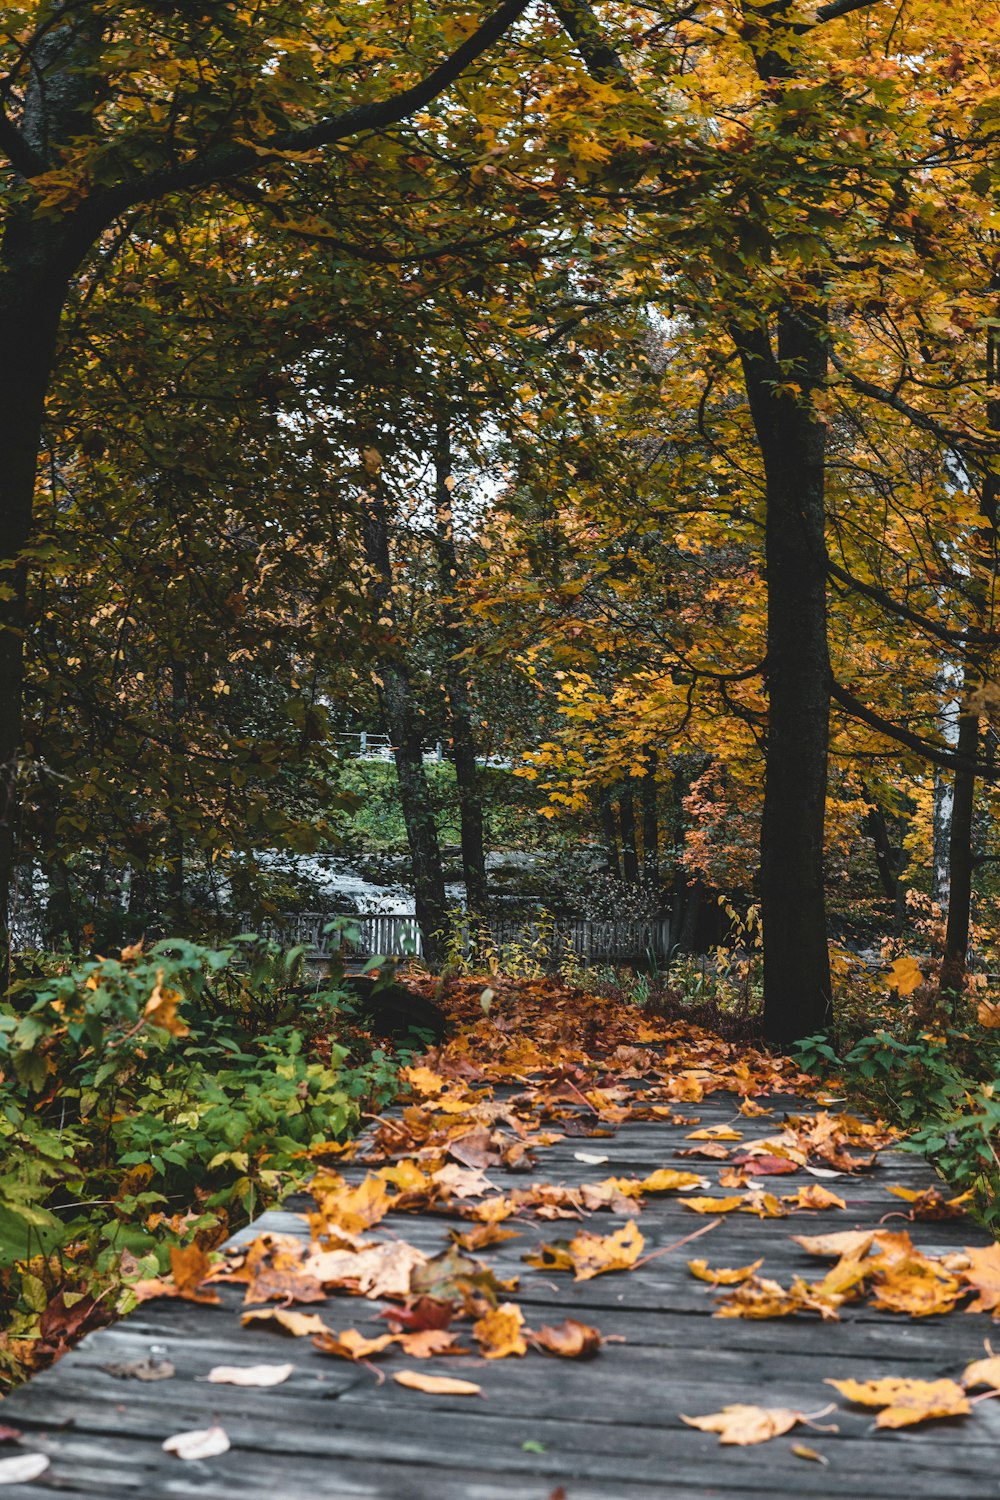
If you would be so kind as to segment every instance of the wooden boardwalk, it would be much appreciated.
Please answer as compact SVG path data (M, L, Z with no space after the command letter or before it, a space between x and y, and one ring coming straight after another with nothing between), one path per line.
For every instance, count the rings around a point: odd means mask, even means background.
M767 1220L732 1213L700 1238L632 1270L582 1282L525 1266L521 1256L537 1242L577 1232L578 1224L515 1220L519 1237L480 1253L499 1275L520 1277L516 1299L530 1327L574 1317L618 1338L588 1362L543 1357L407 1359L395 1351L378 1363L388 1375L404 1366L477 1381L486 1399L433 1396L376 1379L371 1368L321 1355L306 1338L292 1339L238 1323L242 1286L223 1286L221 1307L158 1299L113 1327L89 1335L77 1349L4 1402L0 1417L24 1430L23 1445L48 1455L52 1466L38 1481L6 1491L27 1497L202 1497L206 1500L578 1500L668 1500L777 1496L829 1500L982 1500L1000 1494L1000 1401L984 1401L964 1420L875 1432L871 1413L851 1407L824 1383L825 1378L955 1377L982 1352L992 1319L962 1312L917 1319L874 1311L864 1303L845 1305L839 1323L801 1317L756 1321L712 1317L715 1293L686 1269L688 1256L703 1256L714 1266L741 1266L765 1256L762 1272L787 1285L796 1273L814 1280L823 1271L789 1236L877 1226L883 1216L906 1206L885 1192L891 1182L919 1188L933 1181L929 1168L912 1155L886 1150L874 1171L830 1182L849 1208ZM633 1120L608 1138L567 1137L540 1154L538 1169L510 1176L493 1167L487 1175L506 1191L538 1181L573 1185L670 1166L697 1170L716 1183L721 1162L677 1159L689 1126ZM679 1420L739 1402L814 1411L836 1398L838 1433L798 1431L753 1448L728 1447ZM680 1240L706 1223L671 1195L650 1198L638 1221L649 1252ZM432 1255L444 1249L454 1219L429 1213L389 1217L371 1237L399 1236ZM232 1450L208 1461L181 1462L160 1450L166 1436L216 1421L226 1429ZM287 1383L264 1390L202 1384L211 1366L284 1361L297 1367ZM918 1248L938 1253L990 1241L969 1222L903 1224L897 1217L886 1228L909 1227ZM319 1309L331 1327L383 1332L377 1303L337 1296ZM716 1094L685 1109L705 1125L774 1126L736 1116L733 1095ZM154 1384L114 1378L104 1368L150 1357L168 1356L177 1375ZM295 1202L236 1237L243 1242L267 1230L309 1237ZM816 1179L799 1174L763 1180L770 1190L787 1192ZM600 1214L586 1226L604 1234L623 1221ZM826 1465L794 1455L796 1441L823 1454ZM775 1111L816 1104L768 1098ZM610 1159L589 1165L576 1158L581 1149Z
M816 1284L827 1269L791 1237L874 1228L907 1206L885 1188L930 1186L934 1173L915 1155L886 1150L873 1170L824 1181L803 1171L755 1179L771 1193L790 1194L819 1182L840 1194L848 1207L762 1219L740 1212L702 1219L675 1193L642 1196L643 1263L584 1281L524 1263L525 1251L583 1230L605 1236L625 1221L604 1211L580 1221L510 1217L517 1236L476 1253L501 1278L520 1278L511 1297L534 1330L573 1317L610 1339L594 1359L482 1358L467 1323L459 1330L472 1355L414 1359L393 1346L368 1367L319 1353L310 1341L239 1323L244 1286L220 1283L218 1307L157 1297L115 1326L98 1332L2 1404L0 1420L25 1434L0 1456L32 1449L52 1461L39 1480L4 1490L12 1496L232 1500L697 1500L771 1496L813 1500L985 1500L1000 1496L1000 1401L984 1400L958 1420L876 1432L872 1414L838 1397L825 1380L960 1377L1000 1322L962 1311L920 1319L875 1311L870 1301L846 1302L836 1323L806 1316L753 1320L714 1317L716 1292L688 1271L688 1256L716 1266L745 1266L763 1257L762 1274L788 1288L797 1274ZM699 1172L718 1194L734 1163L691 1156L690 1126L736 1128L745 1142L781 1133L783 1113L816 1113L816 1101L757 1094L769 1115L748 1118L724 1087L781 1086L791 1068L682 1027L647 1022L633 1010L547 982L501 981L481 996L481 981L455 981L447 995L455 1039L411 1080L424 1101L372 1129L400 1160L412 1211L366 1218L365 1243L404 1241L431 1257L446 1250L462 1200L438 1203L442 1193L465 1193L476 1155L499 1163L485 1170L493 1197L545 1183L574 1188L612 1178L644 1178L662 1167ZM732 1448L680 1421L738 1403L815 1412L837 1399L836 1433L799 1429L755 1448ZM968 1220L907 1224L898 1216L885 1229L909 1229L919 1250L941 1255L991 1241ZM318 1308L329 1329L385 1333L377 1302L333 1292ZM232 1446L219 1457L184 1462L162 1452L163 1439L218 1422ZM294 1363L291 1379L268 1390L206 1384L211 1367ZM304 1198L266 1215L234 1239L238 1246L268 1232L310 1241ZM482 1396L428 1395L390 1379L402 1369L477 1382ZM115 1377L108 1369L147 1360L172 1362L175 1376L152 1383ZM374 1179L356 1201L334 1181L325 1225L388 1179ZM342 1176L360 1183L377 1148L371 1136ZM443 1170L449 1187L411 1191L423 1172ZM796 1456L796 1442L825 1460ZM538 1146L539 1130L562 1135Z

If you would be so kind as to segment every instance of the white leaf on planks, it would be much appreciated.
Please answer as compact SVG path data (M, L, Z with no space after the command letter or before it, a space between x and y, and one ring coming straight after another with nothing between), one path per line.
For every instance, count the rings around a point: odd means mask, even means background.
M213 1367L206 1378L208 1382L228 1384L247 1387L268 1387L277 1385L287 1380L294 1371L294 1363L264 1364L250 1366L234 1366L222 1365Z
M45 1455L38 1453L25 1453L0 1460L0 1486L27 1483L41 1476L50 1466L50 1461Z
M574 1153L574 1159L586 1164L602 1164L607 1163L611 1158L605 1154L592 1153L584 1151L578 1151Z
M176 1434L165 1440L162 1445L163 1450L185 1460L199 1460L222 1455L228 1451L231 1445L227 1434L221 1426L216 1424L209 1428L192 1430Z

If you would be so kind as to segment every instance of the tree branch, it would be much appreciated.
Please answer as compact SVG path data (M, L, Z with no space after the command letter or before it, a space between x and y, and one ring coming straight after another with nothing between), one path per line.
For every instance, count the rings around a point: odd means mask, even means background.
M996 775L996 766L948 750L883 717L871 709L834 680L831 686L831 698L854 718L910 749L932 764L951 770L961 770L985 777Z
M325 117L312 125L286 130L254 144L238 142L214 148L174 166L158 169L90 198L81 212L89 216L99 215L107 222L133 204L155 201L174 192L212 184L242 175L257 166L267 154L312 150L363 132L378 131L399 123L437 98L483 53L507 31L527 7L531 0L502 0L494 12L453 53L416 84L393 95L349 108L339 115Z
M30 178L39 174L45 170L45 163L34 151L10 118L4 106L0 102L0 150L6 157L12 167L23 177Z

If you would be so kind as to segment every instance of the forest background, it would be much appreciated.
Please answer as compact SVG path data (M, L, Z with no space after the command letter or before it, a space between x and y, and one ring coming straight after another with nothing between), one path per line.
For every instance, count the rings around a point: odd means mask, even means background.
M449 955L448 844L455 843L467 912L486 917L496 901L485 856L498 848L544 855L538 897L556 909L670 914L679 949L725 951L661 977L667 991L762 1009L765 1036L784 1047L839 1024L870 1078L920 1068L951 1110L969 1079L988 1090L996 920L995 611L1000 460L998 174L1000 7L929 0L781 0L664 4L451 0L137 4L33 3L5 7L0 37L3 224L0 246L0 768L0 904L9 938L25 910L40 921L45 952L17 964L0 1034L10 1048L8 1275L29 1342L80 1241L79 1192L115 1207L95 1229L108 1275L120 1273L123 1225L150 1214L127 1253L147 1254L154 1230L203 1231L184 1209L210 1161L219 1181L206 1214L255 1201L291 1096L317 1109L285 1143L290 1160L338 1100L343 1130L389 1086L390 1060L313 1020L245 1010L288 977L267 945L241 968L220 919L313 905L313 893L276 872L278 853L354 853L399 837L430 964ZM393 764L364 775L344 744L377 727L393 746ZM258 1115L235 1123L234 1058L254 1072ZM993 1120L990 1092L975 1096L973 1177ZM177 1133L210 1073L218 1114ZM427 767L425 750L440 742L452 768Z

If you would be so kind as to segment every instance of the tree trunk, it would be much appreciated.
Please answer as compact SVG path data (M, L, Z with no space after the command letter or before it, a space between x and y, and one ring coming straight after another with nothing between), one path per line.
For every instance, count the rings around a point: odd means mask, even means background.
M17 848L19 812L18 778L21 760L35 748L23 744L27 565L22 554L30 539L36 476L46 394L54 361L60 315L69 279L51 270L42 260L30 232L16 220L9 225L0 254L0 940L5 968L9 946L9 907Z
M414 887L417 922L421 930L425 959L432 968L441 963L448 920L441 855L431 795L424 767L421 728L408 671L398 654L398 643L389 644L380 664L380 696L386 728L392 743L402 810L407 834ZM395 614L392 589L392 571L386 502L376 479L364 499L363 536L365 556L372 575L371 593L379 624L395 636Z
M961 769L954 773L949 846L949 893L944 955L940 975L940 989L959 993L963 987L970 937L972 890L974 863L972 844L976 778L974 771ZM979 747L979 715L974 712L965 712L960 719L957 753L974 761Z
M452 596L459 574L451 501L451 449L449 428L443 421L437 428L435 456L435 537L442 599L441 612L446 651L445 684L448 698L453 760L459 804L461 854L468 912L475 918L485 914L488 899L485 851L482 785L477 761L471 702L461 657L470 643Z
M657 796L658 789L656 777L657 756L655 751L649 751L647 758L647 774L641 785L643 876L644 884L659 897L659 834Z
M777 356L765 325L759 321L733 330L744 369L749 403L763 459L766 485L765 574L768 601L767 642L768 716L760 884L764 955L764 1028L768 1040L781 1047L828 1026L832 1018L832 989L827 940L824 880L824 839L831 672L827 636L825 521L825 429L810 400L824 386L827 364L825 308L815 305L784 304L778 311Z
M974 866L973 834L976 782L974 769L956 769L953 782L949 843L948 906L944 954L940 976L940 990L960 993L964 984L970 938ZM998 523L1000 519L1000 475L988 467L983 476L979 511L984 524L976 530L973 550L986 562L989 577L974 572L970 590L975 606L973 620L981 629L988 621L988 605L996 576ZM957 753L974 765L980 744L979 713L972 703L977 690L990 673L983 661L972 655L965 661L962 709L958 725ZM991 432L1000 435L1000 334L993 324L987 329L986 344L987 424ZM1000 277L994 276L993 288L1000 291Z
M631 786L627 784L622 790L618 798L619 818L620 822L623 876L627 884L639 885L639 862L636 841L636 832L634 798Z
M603 790L599 797L599 811L607 868L611 877L616 880L621 880L621 863L619 859L617 829L612 803L609 794Z

